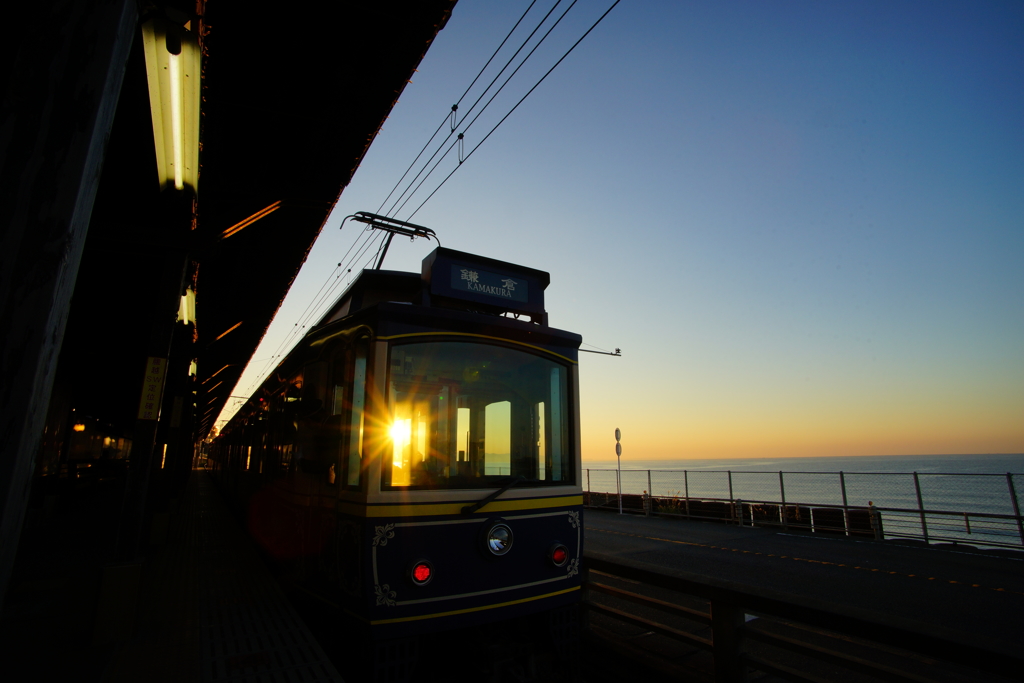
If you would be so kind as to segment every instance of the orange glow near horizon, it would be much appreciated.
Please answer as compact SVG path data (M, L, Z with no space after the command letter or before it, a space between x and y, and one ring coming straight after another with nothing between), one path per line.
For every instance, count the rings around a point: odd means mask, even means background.
M706 394L700 400L687 396L650 402L649 407L630 402L611 406L588 398L585 385L581 390L582 454L584 460L614 460L614 427L622 428L623 466L630 460L704 459L961 454L1024 454L1024 421L1020 420L1019 407L1024 401L1024 390L977 392L907 391L870 395L854 392L809 392L804 396L753 390L715 396ZM657 397L657 392L649 389L648 396Z

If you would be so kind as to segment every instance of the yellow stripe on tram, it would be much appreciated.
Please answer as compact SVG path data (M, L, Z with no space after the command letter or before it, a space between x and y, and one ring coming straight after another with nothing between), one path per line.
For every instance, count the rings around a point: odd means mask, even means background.
M339 501L337 509L341 512L356 516L375 518L384 517L409 517L455 515L462 516L462 508L473 501L463 502L428 504L404 504L368 505ZM535 498L491 501L486 507L486 512L510 511L577 506L583 503L582 495L549 498Z

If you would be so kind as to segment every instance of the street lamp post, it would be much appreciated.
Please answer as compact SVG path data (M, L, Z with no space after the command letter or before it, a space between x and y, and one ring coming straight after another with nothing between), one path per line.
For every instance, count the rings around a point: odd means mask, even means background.
M617 458L617 489L619 508L619 514L621 515L623 511L622 504L621 473L621 456L622 450L620 440L621 436L621 432L619 428L616 428L614 432L616 441L615 447L615 451Z

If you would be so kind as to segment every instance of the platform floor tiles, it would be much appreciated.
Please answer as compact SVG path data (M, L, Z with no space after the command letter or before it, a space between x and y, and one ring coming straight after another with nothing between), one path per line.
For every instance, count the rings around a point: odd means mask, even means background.
M107 681L186 681L208 683L302 683L343 681L303 623L236 522L205 471L194 470L167 541L143 579L136 637L123 645L108 671Z

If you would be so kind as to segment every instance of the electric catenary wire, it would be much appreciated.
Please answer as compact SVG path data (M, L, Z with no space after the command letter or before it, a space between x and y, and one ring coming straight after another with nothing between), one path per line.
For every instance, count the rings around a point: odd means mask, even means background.
M311 320L318 319L325 313L324 303L333 304L334 299L333 294L342 283L343 275L350 273L357 262L370 250L374 243L382 240L383 235L368 230L363 237L361 245L347 262L340 262L332 273L334 282L326 292L323 291L326 284L320 288L322 293L313 303L308 305L293 327L277 346L246 391L242 392L247 394L258 387L284 354L288 350L304 335ZM360 242L358 237L347 254ZM375 253L379 253L380 245L379 243Z
M451 113L446 113L439 125L398 181L378 208L376 213L380 213L391 197L411 170L446 122L451 121L451 129L455 129L455 119L458 107L469 92L506 43L535 4L537 0L533 0L509 32L477 74L462 95L452 107Z
M396 205L400 210L406 203L398 204L441 149L457 128L455 118L458 107L470 92L480 78L524 20L536 3L534 0L526 9L464 91L450 113L445 115L444 119L421 150L391 191L378 210L382 209L420 158L443 126L445 121L452 120L451 131L439 145L435 151L395 201L395 203L386 215L394 215ZM472 113L502 75L529 43L559 5L562 0L557 0L510 57L480 95L463 115L463 120ZM531 56L577 1L573 0L569 7L541 39L507 79L503 83L471 121L467 129L474 123L525 62ZM461 145L463 137L461 133L458 137L435 163L426 176L413 190L413 194L420 188L426 179L457 144ZM405 199L407 203L412 195Z
M548 19L561 2L561 0L557 0L555 3L538 23L530 33L522 42L515 52L506 62L500 71L495 76L481 94L477 98L468 110L463 114L463 121L472 112L483 98L490 90L509 66L510 66L519 54L526 46L541 27L546 23ZM444 145L451 137L458 128L458 126L452 124L451 131L440 143L437 150L435 150L431 157L427 159L420 171L411 179L406 187L396 200L392 206L385 215L392 216L399 211L411 198L411 194L403 203L402 199L417 180L429 164L433 161L437 154L444 146ZM492 101L497 94L501 91L508 82L509 79L506 80L499 89L484 106L473 120L474 121L478 118ZM550 34L551 30L549 30L533 49L530 53L516 69L516 72L533 53L546 38ZM568 8L558 20L554 25L558 24L568 11ZM413 195L417 189L418 190L420 185L424 182L422 180L419 185L416 186L416 190L413 190ZM569 8L570 10L577 0L573 0L572 3ZM466 129L464 129L460 134L459 138L460 140ZM445 153L445 155L450 152L452 147L450 147ZM431 173L437 165L436 162L433 168L431 168ZM398 206L399 202L402 202L401 206ZM453 109L453 114L455 110Z
M334 272L340 271L330 289L325 292L314 305L307 306L307 313L298 320L286 337L278 346L274 353L274 358L279 358L285 349L290 347L304 332L311 320L318 319L326 311L322 311L325 302L329 305L334 302L333 294L341 284L343 275L351 272L353 267L382 235L367 231L363 239L361 247L351 257L347 262L343 262Z
M462 130L459 134L456 142L460 145L459 165L468 157L463 157L461 151L461 146L463 142L465 134L479 118L498 95L516 74L519 70L530 58L533 54L547 38L578 1L574 0L569 6L560 16L533 48L506 79L498 89L494 93L485 105L467 125ZM398 208L398 212L402 210L440 163L440 159L412 192ZM489 88L505 70L503 69L487 88ZM534 35L532 34L527 38L527 42ZM487 91L485 91L477 101L485 95ZM551 15L549 13L542 22L546 21L547 17ZM505 67L512 62L511 58ZM450 147L445 156L451 151ZM518 50L515 56L514 54L512 60L518 54ZM556 2L556 6L552 8L552 12L557 6Z
M616 0L588 29L559 59L530 89L505 115L465 157L460 159L459 164L468 159L490 136L522 103L561 63L593 30L611 11L618 4L619 0ZM462 131L463 133L471 127L475 123L486 108L492 103L495 98L508 83L511 79L532 55L573 7L578 0L573 0L569 7L565 10L531 50L495 92L483 107ZM559 0L547 13L515 52L481 94L477 98L474 103L467 112L467 115L474 110L477 105L490 90L497 81L522 50L544 24L561 2ZM508 34L483 67L460 98L460 103L465 97L490 63L491 63L498 52L522 21L535 3L531 4L516 23L512 30ZM410 217L420 210L425 204L455 172L459 166L458 165L416 209ZM430 173L426 174L429 176L437 166L443 158L447 156L454 147L457 142L462 140L461 132L458 139L449 146L442 158L437 161L431 169ZM423 181L421 181L412 194L422 186ZM398 208L401 209L412 195ZM378 256L383 244L378 246ZM372 257L367 263L372 263L374 259ZM365 252L365 246L364 249L360 250L360 254ZM427 161L428 164L436 153ZM320 307L318 306L313 309L315 311ZM394 193L393 189L389 197ZM417 158L422 155L422 149L420 154ZM397 201L401 200L402 194ZM403 176L407 176L408 171ZM415 182L415 178L410 182ZM413 165L416 163L414 159ZM426 181L426 176L423 180ZM428 140L428 147L430 141ZM329 293L325 297L329 295Z
M574 0L464 128L456 139L404 201L401 200L458 128L456 124L458 107L533 7L535 0L527 8L452 108L382 203L381 208L386 204L447 121L451 121L450 132L396 200L388 214L404 208L430 175L455 146L464 140L464 134L476 121L578 1ZM310 319L316 317L323 305L340 284L342 276L380 239L376 252L364 264L364 268L373 262L383 247L383 235L370 236L366 235L353 257L343 266L341 262L329 276L289 333L270 357L251 389L255 389L263 380L274 362L279 360L284 350L291 347L297 337L303 334ZM588 29L472 149L464 157L460 152L458 164L410 215L409 220L430 200L461 166L559 65L616 6L620 0L616 0ZM562 1L557 0L463 116L463 122L476 107L551 15ZM357 238L347 253L351 253L361 241ZM323 291L333 277L334 281L331 287Z
M316 314L318 313L322 304L336 289L341 280L341 276L347 272L351 272L351 268L348 267L351 263L344 265L340 262L337 267L333 270L319 290L313 301L300 316L300 318L293 326L292 330L279 345L271 358L279 358L283 349L289 348L294 342L296 337L305 329L311 318L318 317ZM452 132L456 128L454 118L459 106L479 79L525 18L529 12L536 3L536 0L534 0L526 9L509 32L494 51L491 56L477 74L466 89L455 105L453 105L451 114L446 114L445 118L431 137L395 186L381 205L383 207L401 184L404 179L433 140L446 121L452 119ZM513 55L506 63L484 91L467 111L464 116L473 111L482 99L501 75L508 67L548 18L562 0L558 0L555 4L527 37ZM454 146L454 142L441 158L434 165L434 169L445 158ZM353 260L358 259L361 254L365 253L367 245L365 239L363 245ZM324 293L324 289L333 278L334 280L334 285ZM421 169L416 175L410 183L415 182L424 169ZM408 186L395 202L397 203L408 191ZM437 152L436 150L433 155L426 161L427 165L436 156ZM383 246L383 242L378 246L377 253L378 257ZM445 140L441 142L441 146L450 138L452 133L449 133ZM374 259L371 258L367 263L372 263ZM265 374L267 367L260 374ZM359 242L358 237L353 246ZM344 220L341 226L344 227Z
M621 0L616 0L601 16L562 56L512 108L465 157L431 193L405 220L409 221L434 195L461 166L463 161L467 160L523 102L561 63L614 8Z

